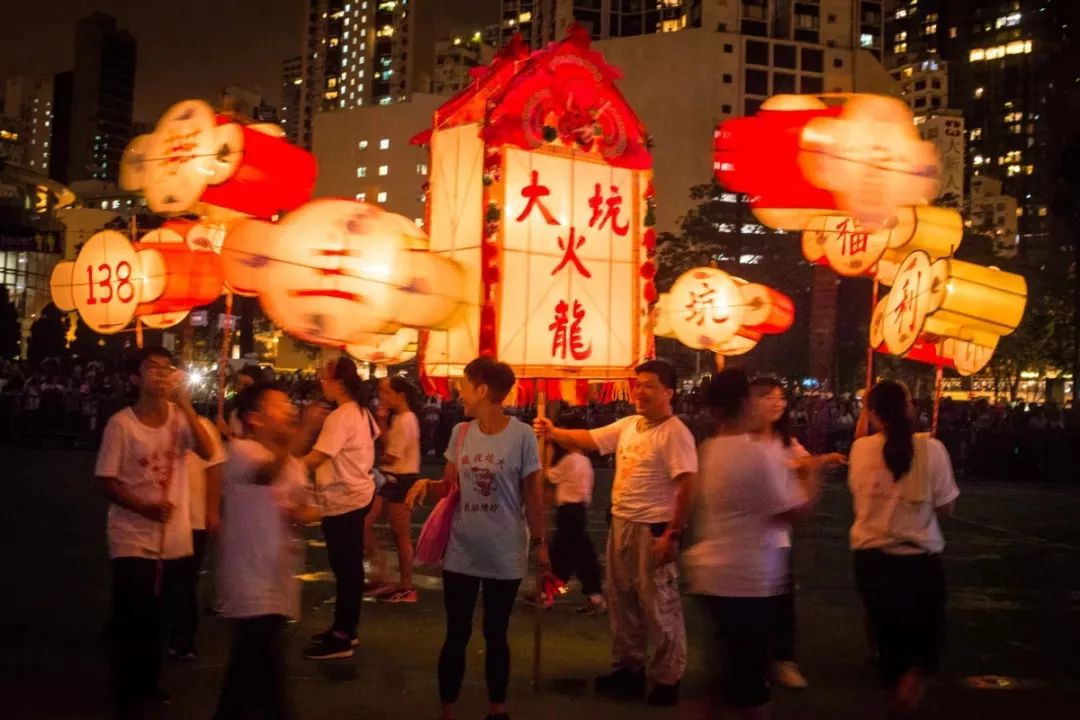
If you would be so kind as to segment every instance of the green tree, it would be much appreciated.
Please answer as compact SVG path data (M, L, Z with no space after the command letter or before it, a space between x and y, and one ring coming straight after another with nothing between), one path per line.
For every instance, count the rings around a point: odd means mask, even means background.
M21 331L17 309L11 299L8 287L0 284L0 357L7 359L14 359L19 357L21 353Z
M53 304L49 303L42 310L38 317L31 326L27 350L27 356L31 367L37 367L48 358L63 358L66 350L66 335L68 328L68 317Z

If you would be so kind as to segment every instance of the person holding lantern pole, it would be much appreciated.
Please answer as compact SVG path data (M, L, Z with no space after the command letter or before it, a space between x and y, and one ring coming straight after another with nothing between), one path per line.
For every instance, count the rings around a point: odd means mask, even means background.
M825 467L846 462L846 458L838 452L814 457L791 435L787 396L781 382L771 377L759 377L750 382L757 423L751 430L751 436L765 446L787 470L788 485L794 492L810 478L815 485L820 484L820 477ZM778 547L782 548L787 556L788 573L785 592L779 597L777 634L775 640L775 677L783 685L792 689L805 689L809 685L795 661L795 638L796 626L791 526L777 525L774 535Z
M685 552L690 591L714 629L709 648L717 657L709 663L719 674L710 687L717 695L709 700L716 705L733 707L741 718L761 720L769 716L773 651L777 620L777 602L784 593L788 575L787 552L776 540L777 530L809 516L820 493L820 478L812 473L798 475L798 487L792 487L785 460L763 443L753 440L747 432L762 424L758 414L763 405L753 402L749 380L741 370L728 370L714 375L706 393L706 402L717 423L716 433L701 445L696 533L697 542Z
M662 706L677 704L680 681L686 669L686 636L675 561L688 517L698 460L692 433L673 413L672 404L676 387L676 372L669 363L653 360L638 366L634 395L637 414L595 430L557 429L550 420L539 418L533 423L536 432L567 448L616 454L616 470L612 493L612 518L607 547L606 587L613 641L614 672L596 679L596 692L622 699L645 699L648 704Z
M507 632L513 604L527 568L528 548L533 548L538 568L543 571L549 567L543 520L543 477L536 437L525 424L505 414L501 404L517 380L508 364L480 357L466 365L460 395L466 414L475 420L454 426L445 456L447 461L442 481L419 480L408 493L406 503L411 508L428 494L453 498L452 491L458 493L443 563L443 580L447 630L438 663L439 694L442 705L441 720L452 720L464 677L466 655L477 597L483 594L483 632L485 640L485 670L490 706L488 720L509 720L506 703L509 678L510 654Z
M390 414L380 419L386 422L386 433L381 437L382 447L379 463L386 482L378 491L372 510L365 522L365 545L380 573L379 580L385 580L385 555L379 546L374 526L384 512L387 516L398 554L400 583L379 583L371 594L382 601L390 603L416 603L418 598L412 579L413 561L413 548L410 535L411 525L411 512L405 503L406 495L418 478L420 467L420 427L416 412L420 407L419 393L410 382L400 375L381 379L378 386L379 410Z
M881 681L892 692L892 710L902 713L915 712L922 703L928 676L936 671L944 632L946 591L941 554L946 546L938 520L951 516L959 493L945 445L928 435L915 433L912 403L907 387L896 381L880 381L866 394L865 409L874 433L856 440L852 447L849 476L855 516L850 535L856 581L876 644Z
M367 388L358 376L356 363L348 357L342 356L325 364L321 371L320 380L324 398L337 407L328 414L321 405L309 410L300 437L317 435L313 447L301 458L306 467L315 472L316 486L322 509L322 526L331 567L337 583L333 625L329 629L314 636L304 653L305 657L316 660L351 657L358 642L357 633L364 583L364 523L373 501L376 489L373 471L375 459L375 441L379 436L377 425L367 406Z
M94 472L109 501L107 532L113 574L112 637L113 647L113 692L116 709L121 716L136 715L147 702L167 701L167 695L157 686L162 664L161 630L163 605L161 589L177 571L177 561L193 554L189 493L185 453L190 447L204 460L211 459L214 445L192 406L181 373L174 367L172 355L161 347L145 347L134 354L129 365L129 378L139 391L135 405L115 413L107 423Z

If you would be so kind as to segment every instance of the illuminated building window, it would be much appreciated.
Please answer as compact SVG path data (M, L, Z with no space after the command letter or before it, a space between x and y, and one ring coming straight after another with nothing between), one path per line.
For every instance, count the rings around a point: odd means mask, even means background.
M899 43L894 46L894 53L896 54L905 53L907 49L906 43Z
M355 199L358 201L362 202L366 201L366 192L360 192L355 194Z
M387 138L381 138L379 144L379 150L387 150L390 146L390 140Z
M425 163L421 163L416 166L417 174L424 175L428 175L428 165Z
M1048 211L1046 207L1039 207L1037 213L1039 217L1045 217L1048 213Z
M366 140L362 140L358 142L358 149L362 150L366 150L368 146L368 141Z
M389 171L389 165L381 165L378 169L379 176L384 176L388 175Z
M958 30L955 26L949 28L948 35L949 39L955 39L958 35Z
M872 34L866 33L860 33L860 47L873 47L874 43L874 38Z
M899 42L907 40L907 31L901 31L903 32L896 33L894 37L894 41Z
M383 191L377 194L377 202L381 203L385 203L387 200L387 192Z
M356 178L362 178L367 176L367 166L358 166L356 172Z
M975 141L981 139L982 133L982 128L975 128L970 131L970 140Z
M983 87L979 87L975 89L974 96L977 99L982 97L984 93L984 89Z

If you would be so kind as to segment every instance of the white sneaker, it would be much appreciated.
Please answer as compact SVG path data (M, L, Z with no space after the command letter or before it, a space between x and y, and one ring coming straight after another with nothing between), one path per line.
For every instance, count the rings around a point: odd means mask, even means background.
M776 663L775 668L775 674L777 682L790 689L806 689L808 686L808 682L801 672L797 664L793 662L784 661Z

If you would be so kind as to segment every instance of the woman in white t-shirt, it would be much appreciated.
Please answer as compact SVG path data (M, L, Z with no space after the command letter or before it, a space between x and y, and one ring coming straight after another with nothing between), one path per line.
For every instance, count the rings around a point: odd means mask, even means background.
M703 613L714 624L713 651L721 657L709 665L718 669L721 675L710 686L722 695L713 701L734 707L743 717L763 718L768 716L777 599L785 590L787 574L786 553L775 540L777 529L809 515L819 489L806 477L797 489L791 487L783 463L763 445L753 440L746 432L758 424L748 378L738 369L715 374L707 392L707 402L718 423L717 433L699 447L698 486L695 490L697 542L683 555L689 572L690 593L696 595Z
M419 393L409 381L399 375L381 379L378 386L379 409L389 412L387 431L380 437L381 450L377 465L387 481L377 492L372 511L365 521L365 545L375 567L377 580L370 594L386 603L415 603L419 599L412 580L413 560L413 547L410 535L411 527L411 512L405 503L406 495L419 477L420 461L420 426L415 410L419 407L420 399ZM385 512L388 518L398 554L400 582L396 584L385 582L386 570L385 554L379 546L374 526Z
M578 614L593 615L606 611L606 603L601 592L601 571L596 552L588 533L588 508L592 498L594 475L591 462L587 456L576 450L567 450L555 443L550 443L551 460L546 479L554 486L555 514L555 532L550 544L550 552L553 574L563 586L576 574L580 582L587 602L578 610ZM572 418L560 424L563 428L583 430L588 428L583 421ZM549 607L555 599L545 592L542 601Z
M763 445L786 470L786 478L790 489L796 493L803 482L799 476L808 477L816 485L820 484L820 474L826 465L846 462L846 457L837 453L813 457L791 433L787 398L783 384L774 377L757 377L750 384L755 406L756 427L752 428L751 436ZM794 659L796 625L792 555L792 535L790 525L776 525L774 539L786 556L787 575L784 593L779 596L777 604L779 614L774 649L776 662L775 675L779 682L789 688L803 689L809 686Z
M883 683L892 690L894 710L903 712L918 709L925 691L927 675L936 671L944 633L945 587L941 555L945 543L937 518L950 516L959 493L953 476L950 458L943 444L925 434L915 434L913 409L907 388L901 383L883 380L868 392L866 404L875 434L856 440L851 449L849 477L855 516L850 535L856 580L879 652L879 670Z
M334 621L330 629L313 637L304 654L309 660L351 657L357 644L357 630L364 583L364 520L370 510L376 489L374 480L375 444L379 432L373 417L367 407L367 390L357 373L357 367L350 358L342 356L324 366L320 378L323 396L337 407L327 415L322 408L310 409L304 427L310 434L322 424L313 447L302 459L308 470L314 470L328 557L337 582Z

